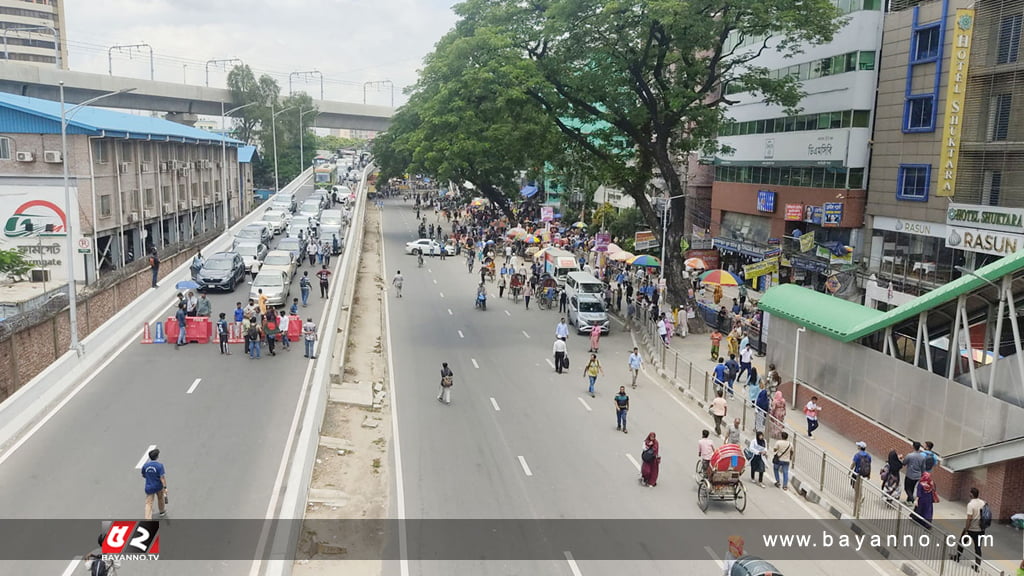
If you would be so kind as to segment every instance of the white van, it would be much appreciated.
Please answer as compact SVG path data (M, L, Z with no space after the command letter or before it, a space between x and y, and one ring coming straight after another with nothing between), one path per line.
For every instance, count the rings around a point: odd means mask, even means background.
M570 298L582 294L594 294L603 299L605 288L605 284L596 278L591 274L579 271L574 271L567 274L565 280L565 287L567 294Z

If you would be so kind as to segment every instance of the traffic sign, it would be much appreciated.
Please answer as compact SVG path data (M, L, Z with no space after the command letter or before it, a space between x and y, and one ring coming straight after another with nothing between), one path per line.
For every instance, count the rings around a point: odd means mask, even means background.
M78 239L77 250L79 254L88 254L92 253L92 239L88 237L83 237Z

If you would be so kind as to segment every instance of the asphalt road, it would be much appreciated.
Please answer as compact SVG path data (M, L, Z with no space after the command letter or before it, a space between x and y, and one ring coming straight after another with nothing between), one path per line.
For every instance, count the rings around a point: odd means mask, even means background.
M569 336L571 367L567 374L554 374L551 350L559 314L498 299L496 284L490 284L487 311L473 309L478 273L468 274L464 257L428 258L423 268L417 268L415 256L404 255L404 243L416 239L413 205L389 200L383 211L387 285L398 269L405 279L402 299L388 295L395 400L397 405L405 517L436 522L408 522L409 570L414 575L491 574L618 575L625 571L644 574L722 574L720 560L728 549L722 519L739 525L759 519L794 520L785 526L817 528L811 509L790 494L773 488L769 471L765 490L744 479L750 499L743 515L729 502L712 502L706 514L698 509L694 474L697 440L711 417L694 412L676 393L642 375L639 389L628 388L627 359L634 342L614 319L611 334L602 338L599 357L606 374L598 380L596 399L590 397L582 372L590 342L583 336ZM782 559L773 563L787 575L891 574L893 568L855 561L821 563ZM642 440L653 430L659 437L663 459L656 489L638 485ZM625 384L631 399L628 435L616 431L612 396ZM473 539L472 531L496 530L507 548L502 560L481 561L489 544ZM448 362L456 377L450 407L437 402L440 362ZM674 539L697 551L668 555L665 547L643 542L661 537ZM567 548L566 528L558 519L588 520L571 526L577 548ZM444 523L455 519L509 519L505 524ZM658 526L628 520L678 520L660 526L672 534L658 534ZM400 574L399 563L391 562L386 573ZM766 551L753 548L748 537L748 553L764 555Z
M278 344L277 357L270 357L264 344L262 360L249 360L240 344L232 345L232 356L221 356L217 343L189 345L176 350L173 345L145 345L135 342L120 351L81 391L0 465L0 517L7 519L138 519L144 512L143 482L138 467L149 446L158 445L167 471L170 519L214 519L263 518L267 511L299 395L312 363L303 357L301 341L285 353ZM151 562L122 567L120 574L247 574L252 562L175 563ZM70 559L59 562L0 563L0 574L61 574ZM248 282L229 294L211 293L214 320L221 311L231 318L236 302L248 300ZM312 317L320 327L326 300L321 300L315 279L309 308L299 308L303 318ZM94 540L81 542L81 554L96 546ZM301 199L312 191L312 185L305 185L298 194ZM292 282L292 297L299 297L298 279ZM230 534L210 534L210 539L230 538ZM336 272L342 258L334 257L331 263ZM163 319L170 315L174 302L170 301ZM187 278L165 278L170 283ZM217 528L231 531L231 524ZM163 540L165 549L174 542Z

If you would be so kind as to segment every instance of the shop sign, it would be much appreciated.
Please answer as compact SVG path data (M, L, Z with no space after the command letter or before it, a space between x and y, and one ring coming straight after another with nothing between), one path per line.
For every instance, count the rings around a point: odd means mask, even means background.
M763 261L743 266L744 278L751 279L778 271L779 262L778 258L770 258Z
M776 246L781 245L781 238L774 237L772 238L768 238L766 243L770 246Z
M879 216L873 217L873 229L905 233L940 238L946 238L946 225L942 223L911 220Z
M789 221L802 221L804 218L804 208L803 204L785 204L784 220Z
M802 253L807 252L813 249L815 245L814 235L813 231L802 234L800 238L800 250Z
M697 249L687 251L685 256L687 259L692 258L700 258L711 270L720 268L719 252L716 250L695 250Z
M764 252L764 258L771 258L780 256L782 251L780 247L776 247L769 249Z
M950 203L947 209L947 224L953 226L963 226L981 229L1007 232L1019 234L1024 233L1024 209L1018 208L1009 208L968 204Z
M936 196L951 197L955 195L959 153L962 131L966 89L972 44L974 17L974 9L957 9L956 14L956 29L954 33L953 48L950 59L943 132L944 132L939 161L940 168Z
M804 270L814 272L826 272L829 268L829 263L821 261L798 256L794 256L791 260L792 266L795 269Z
M772 191L763 190L759 190L757 198L757 211L762 212L771 213L775 212L776 193Z
M67 280L66 271L67 259L76 256L67 250L68 214L72 219L71 226L73 230L81 230L77 225L77 190L71 189L72 206L70 211L65 211L64 187L43 185L35 186L0 186L0 221L2 228L0 243L5 249L18 251L32 268L49 270L54 284ZM76 279L84 280L84 265L76 268ZM76 233L71 245L81 247L79 240L84 238Z
M949 227L945 243L946 247L1001 256L1008 256L1024 249L1024 236L970 228Z
M823 214L823 208L820 206L811 206L809 205L804 207L804 222L821 225Z
M725 238L716 237L713 241L714 247L723 252L730 252L747 256L754 258L764 258L764 249L760 246L746 242Z
M611 239L610 234L606 232L600 232L595 235L595 251L600 253L607 252Z
M554 219L553 214L554 216L554 208L550 206L541 206L541 220L545 222L549 222Z
M639 231L635 232L634 241L634 246L636 250L643 250L658 247L659 243L653 232L648 230L649 231Z
M830 203L823 203L822 227L839 227L842 220L843 212L843 203L839 202Z

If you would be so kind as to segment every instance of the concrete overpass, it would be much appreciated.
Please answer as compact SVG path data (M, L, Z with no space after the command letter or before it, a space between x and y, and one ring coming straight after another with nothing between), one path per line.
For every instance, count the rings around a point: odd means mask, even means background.
M229 90L225 89L98 74L60 70L55 68L4 60L0 65L0 91L49 100L59 100L58 83L64 81L66 102L78 103L101 94L134 87L134 91L105 99L102 104L107 107L156 111L180 114L220 115L222 102L227 109L232 107ZM388 127L394 109L389 107L320 100L312 100L319 111L316 121L316 127L382 131Z

